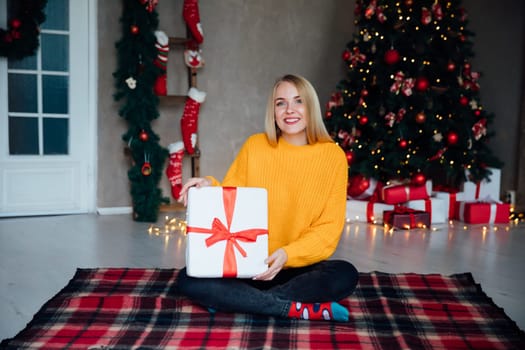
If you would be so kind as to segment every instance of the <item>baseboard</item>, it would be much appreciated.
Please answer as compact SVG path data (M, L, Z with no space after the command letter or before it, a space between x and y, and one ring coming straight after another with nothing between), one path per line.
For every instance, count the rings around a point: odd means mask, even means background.
M113 215L126 214L130 214L133 212L132 207L108 207L106 208L97 208L97 213L100 215Z

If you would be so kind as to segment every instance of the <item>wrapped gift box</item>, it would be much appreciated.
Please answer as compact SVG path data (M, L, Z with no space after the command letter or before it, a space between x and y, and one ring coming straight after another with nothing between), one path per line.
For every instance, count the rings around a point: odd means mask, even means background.
M460 221L467 223L474 224L509 223L510 209L510 205L506 203L472 202L462 201L458 202L457 211L458 211L457 215Z
M501 170L496 168L489 168L492 173L490 176L490 181L486 180L483 180L477 183L470 181L465 181L463 184L462 192L464 192L464 201L489 200L493 200L498 201L500 198ZM470 176L467 169L466 174L467 178Z
M403 205L412 209L428 212L430 215L430 220L432 224L447 223L447 216L448 212L444 200L439 198L432 197L422 200L414 200L404 203Z
M419 186L407 184L396 184L384 186L381 191L381 199L383 203L390 204L398 204L407 202L411 200L416 200L425 199L430 197L432 190L432 183L429 179L424 185Z
M438 199L443 200L445 208L446 217L450 220L457 219L456 214L457 216L457 209L456 209L458 201L465 201L465 192L460 192L453 190L445 191L442 189L437 191L433 192L432 196Z
M250 278L267 270L268 266L264 262L268 255L268 222L267 191L262 188L234 187L206 187L198 188L192 187L188 193L186 251L186 266L188 275L194 277L209 277Z
M386 210L391 210L395 207L393 205L371 201L351 200L347 200L346 211L346 219L350 221L359 222L364 222L381 224L383 219L383 212Z
M427 212L419 210L415 210L407 207L398 206L393 210L383 212L383 221L385 225L390 227L397 228L405 229L418 228L429 228L431 224L430 219L430 214Z

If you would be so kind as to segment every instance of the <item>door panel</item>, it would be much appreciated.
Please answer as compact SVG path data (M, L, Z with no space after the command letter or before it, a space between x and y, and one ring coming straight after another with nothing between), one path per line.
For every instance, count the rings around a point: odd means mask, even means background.
M94 192L93 176L89 176L94 162L89 156L94 139L90 133L89 99L85 97L89 91L89 10L91 1L59 0L48 0L46 8L46 21L41 25L40 47L36 55L17 62L0 57L0 216L37 215L87 212L91 210L88 199ZM0 0L0 7L4 16L7 2L17 0ZM0 23L4 28L7 18L0 18Z

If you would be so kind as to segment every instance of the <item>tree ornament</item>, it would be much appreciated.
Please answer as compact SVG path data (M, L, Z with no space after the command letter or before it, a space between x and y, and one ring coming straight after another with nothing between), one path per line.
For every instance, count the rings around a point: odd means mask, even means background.
M346 157L348 165L351 165L354 161L354 153L352 151L348 151L347 153L346 151Z
M136 88L137 82L133 77L129 77L129 78L125 80L126 84L127 84L129 89L134 90Z
M459 103L463 106L467 106L469 102L469 100L466 96L462 95L459 100Z
M429 83L428 79L425 77L421 76L416 79L415 86L416 90L420 92L423 92L427 90L430 84Z
M347 191L347 196L356 199L362 200L367 199L373 196L375 191L378 187L378 181L372 178L368 179L361 174L357 174L355 175L351 175L348 180Z
M457 133L453 131L452 131L447 134L447 143L450 145L456 145L458 142L459 138Z
M486 128L486 120L487 119L483 118L477 122L472 126L472 130L474 135L475 140L479 140L481 137L485 136L487 131Z
M456 69L456 66L454 62L450 61L447 65L447 71L452 72Z
M149 154L148 156L145 152L144 158L144 162L141 168L141 172L144 176L148 176L151 175L152 171L152 167L149 161Z
M8 19L8 29L0 28L0 56L17 60L25 57L34 55L39 46L39 33L40 35L39 25L44 22L45 18L44 10L48 0L34 0L30 1L12 1L14 18Z
M140 2L142 5L146 5L145 7L148 12L153 12L158 3L158 0L140 0Z
M363 116L360 116L358 120L359 120L359 124L362 125L366 125L368 122L368 117L365 115L361 115Z
M367 97L369 93L368 90L364 89L363 89L360 94L362 98L363 97Z
M408 146L408 142L404 139L400 139L398 144L400 148L404 149Z
M130 29L131 34L136 35L138 35L140 31L139 27L136 25L132 25L131 24Z
M144 142L148 141L149 137L148 133L144 130L141 130L140 134L139 132L139 139Z
M425 123L426 119L426 116L424 112L420 112L416 114L415 119L416 123L421 124Z
M342 55L342 57L344 61L348 61L350 58L350 54L349 50L345 50Z
M398 51L392 48L388 50L387 50L384 56L384 61L389 65L393 65L399 62L400 58L400 55Z
M422 172L418 172L413 175L411 180L412 184L413 184L417 186L421 186L425 184L426 182L426 176Z
M413 0L405 0L404 2L407 7L411 7L413 4Z
M474 113L476 117L479 117L481 114L481 110L480 109L476 109Z

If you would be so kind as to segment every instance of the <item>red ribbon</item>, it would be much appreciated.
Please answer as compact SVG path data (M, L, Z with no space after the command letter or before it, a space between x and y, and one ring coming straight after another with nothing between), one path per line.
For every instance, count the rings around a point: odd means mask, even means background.
M223 187L223 202L227 224L225 225L217 216L213 220L211 228L204 228L188 226L187 233L204 233L212 235L206 239L206 246L209 247L214 244L221 241L226 241L226 245L223 266L223 277L237 277L237 267L234 248L236 248L243 257L247 256L246 251L239 245L238 241L247 242L255 242L258 235L268 234L267 229L249 229L236 232L231 232L231 223L235 207L237 187Z

